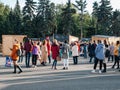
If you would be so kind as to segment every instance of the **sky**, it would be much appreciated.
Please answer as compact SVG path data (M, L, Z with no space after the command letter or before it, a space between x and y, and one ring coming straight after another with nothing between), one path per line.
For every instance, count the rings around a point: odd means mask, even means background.
M100 0L85 0L87 1L87 5L86 9L90 14L92 11L93 2L98 1L96 2L100 2ZM110 0L112 8L114 9L112 10L119 9L120 11L120 0ZM5 3L3 4L8 5L13 8L15 6L16 0L0 0L0 2ZM50 0L50 1L55 3L58 4L64 4L69 0ZM25 0L19 0L20 6L23 7L25 2ZM76 0L71 0L71 2L75 3ZM33 1L37 1L39 0L35 0Z

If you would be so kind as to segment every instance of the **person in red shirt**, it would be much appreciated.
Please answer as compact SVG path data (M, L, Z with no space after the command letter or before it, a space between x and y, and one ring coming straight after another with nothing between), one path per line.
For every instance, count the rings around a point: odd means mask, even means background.
M51 45L49 37L46 37L47 45L48 57L49 63L51 63L51 56L50 58L51 52Z
M26 41L24 45L25 55L25 61L26 67L30 67L29 63L30 65L30 60L32 48L32 44L30 38L27 42Z

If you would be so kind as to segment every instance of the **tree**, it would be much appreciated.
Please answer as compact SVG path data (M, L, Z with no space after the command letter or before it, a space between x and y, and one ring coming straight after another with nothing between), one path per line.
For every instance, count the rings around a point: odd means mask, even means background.
M93 25L95 26L93 26L95 29L94 33L95 32L94 34L97 34L99 30L98 25L99 25L98 22L98 10L99 6L97 2L95 1L93 4L93 8L92 17Z
M7 33L5 34L17 34L18 35L24 33L20 30L23 30L21 29L22 27L21 22L22 24L21 16L22 18L21 14L20 5L19 6L19 1L17 0L16 4L13 10L12 8L9 14L6 19L5 24L7 27L5 30L7 30Z
M56 17L56 19L57 23L56 21L57 25L57 31L56 32L60 34L63 34L63 26L62 19L62 15L61 15L63 11L62 9L66 7L65 5L61 4L57 4L56 7L55 11Z
M60 25L62 25L61 28L62 26L61 30L62 28L62 34L68 35L72 34L73 28L74 27L72 27L74 22L73 21L73 17L72 17L76 12L76 11L73 7L72 9L71 2L72 1L68 0L67 6L66 7L62 9L61 18Z
M110 4L110 1L108 0L101 0L101 2L99 3L101 3L98 9L98 10L97 14L98 12L98 18L97 16L98 20L98 24L100 25L101 30L101 34L102 34L106 35L107 33L107 31L108 33L110 29L109 29L111 24L111 20L112 8Z
M113 13L112 18L112 23L110 32L109 32L111 35L120 36L120 11L119 10L115 10Z
M85 11L86 7L87 3L86 5L86 0L82 1L84 0L76 0L76 4L78 5L74 5L80 12L80 18L81 24L80 22L81 26L80 24L81 28L80 27L81 32L81 36L80 34L82 40L83 36L83 26L82 28L83 24L83 15Z
M9 6L7 5L2 4L4 3L0 3L0 36L4 35L2 34L7 34L9 32L7 31L8 27L6 25L6 23L5 23L9 14L10 10ZM2 41L2 37L0 37L0 44Z
M27 36L32 37L32 33L33 35L32 31L33 33L32 20L33 20L35 16L36 6L36 2L35 2L32 0L26 0L25 5L23 8L22 12L23 14L23 26L24 34L29 35Z
M14 32L17 34L22 34L23 33L22 28L22 24L21 26L22 22L22 16L20 8L19 1L17 0L14 10Z
M57 24L56 17L55 8L55 4L53 3L50 4L50 10L49 8L47 16L48 20L48 25L49 31L48 29L49 33L50 34L56 33L57 29Z
M15 25L15 21L14 23L15 19L14 17L15 17L13 10L11 8L11 10L7 18L6 19L5 24L7 28L4 30L6 30L5 33L7 34L15 34L16 33L14 29ZM7 30L7 33L6 32Z
M40 34L43 38L44 37L47 35L51 35L52 34L54 29L56 26L55 11L55 4L54 3L50 3L50 1L48 0L39 0L37 10L37 15L35 19L36 25L35 24L36 27L37 37L40 37Z
M23 8L23 17L27 19L32 21L32 20L35 16L36 4L37 3L32 0L26 0L25 5Z

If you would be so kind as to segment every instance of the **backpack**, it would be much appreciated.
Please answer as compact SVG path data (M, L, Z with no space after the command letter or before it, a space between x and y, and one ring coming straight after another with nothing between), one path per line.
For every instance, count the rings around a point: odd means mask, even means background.
M11 67L12 61L10 57L6 56L6 61L5 66L7 67Z
M62 51L65 55L68 51L67 45L63 45L62 50Z
M106 49L105 53L105 57L109 57L110 53L110 50Z
M18 49L16 52L17 56L21 56L22 52L21 53L21 49Z

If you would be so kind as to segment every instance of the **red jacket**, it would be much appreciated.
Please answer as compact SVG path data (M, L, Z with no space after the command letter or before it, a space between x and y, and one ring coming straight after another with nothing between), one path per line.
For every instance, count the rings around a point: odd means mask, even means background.
M56 58L59 54L59 46L54 44L51 46L52 57L55 61L56 59Z
M32 50L32 44L30 42L26 42L24 45L24 48L25 52L31 52Z

